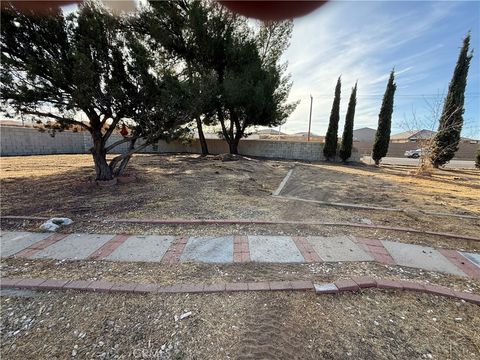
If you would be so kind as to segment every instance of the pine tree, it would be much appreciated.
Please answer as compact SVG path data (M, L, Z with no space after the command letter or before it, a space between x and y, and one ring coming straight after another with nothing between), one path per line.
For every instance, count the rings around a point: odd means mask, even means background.
M341 86L341 77L339 77L336 84L334 101L332 107L329 123L328 129L326 134L324 147L323 152L325 159L329 161L335 158L336 154L338 138L338 129L340 104Z
M385 93L383 98L381 110L380 111L378 125L372 152L372 157L376 165L379 165L381 159L385 157L388 151L391 129L391 119L393 111L394 100L394 96L396 89L396 85L394 81L394 70L391 70L390 76Z
M466 86L469 67L473 54L469 53L470 34L468 34L463 41L463 45L454 71L453 77L449 85L448 93L445 99L442 114L440 118L438 131L433 140L430 158L432 165L436 168L443 165L452 159L455 153L458 149L463 122L464 104L464 95Z
M343 133L341 146L339 154L343 162L346 162L350 158L352 151L353 137L353 133L355 110L356 104L357 82L352 89L351 96L349 102L345 120L344 130Z

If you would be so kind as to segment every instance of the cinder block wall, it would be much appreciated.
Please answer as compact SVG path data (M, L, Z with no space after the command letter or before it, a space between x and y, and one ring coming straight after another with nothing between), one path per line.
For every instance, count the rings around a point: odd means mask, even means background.
M47 133L42 133L35 129L28 128L0 126L0 152L1 156L57 154L77 154L88 153L92 145L90 134L86 132L72 132L68 131L57 133L53 138ZM324 160L322 150L324 144L317 142L302 142L267 140L246 140L239 141L239 153L246 156L312 161L319 161ZM186 144L176 141L170 142L160 141L156 144L146 148L141 152L148 153L201 153L201 147L198 138ZM228 145L223 139L206 139L210 154L220 154L229 152ZM125 143L115 148L115 152L125 152L129 145ZM121 139L120 135L112 135L107 144L110 144ZM359 160L358 152L353 152L351 160Z
M405 151L409 150L413 150L417 149L421 147L419 143L413 142L408 142L406 143L390 143L388 151L387 156L392 157L404 157ZM478 144L464 143L460 143L458 151L455 154L455 159L460 160L474 160L476 155L477 150L480 145ZM366 155L371 155L373 144L370 142L354 142L353 145L358 151L361 156Z

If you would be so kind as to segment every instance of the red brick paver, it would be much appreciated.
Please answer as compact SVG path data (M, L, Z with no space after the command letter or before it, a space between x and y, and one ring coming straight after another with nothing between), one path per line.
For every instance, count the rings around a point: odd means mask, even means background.
M351 279L360 287L358 288L367 288L376 287L377 285L377 283L375 279L370 277L364 276L360 276L362 277L355 277Z
M355 281L348 279L346 280L341 280L335 281L335 285L338 289L340 291L350 291L355 292L359 290L359 287Z
M401 281L385 279L379 279L375 282L377 282L377 288L384 289L402 290L404 289L403 284Z
M269 282L250 282L252 283L248 283L248 290L251 291L268 291L270 290L270 286Z
M234 236L234 251L233 255L234 259L234 262L238 263L241 262L248 262L250 261L250 257L249 244L247 236Z
M20 258L29 258L31 257L40 251L57 242L65 238L71 234L55 233L42 240L41 240L26 248L16 253L13 257Z
M363 245L372 255L377 262L387 265L396 265L394 260L389 253L380 240L374 239L363 238L355 237L354 240L356 242Z
M227 292L236 291L247 291L248 289L248 284L246 283L227 283L226 286L226 290Z
M103 259L108 256L112 253L129 238L129 235L119 234L118 234L90 255L89 255L88 259L93 260L99 260Z
M311 245L306 239L305 237L292 237L293 240L304 258L306 262L320 262L321 260L319 256Z
M180 257L187 243L188 239L187 237L177 237L172 243L169 248L164 255L161 260L161 263L171 264L180 262Z
M310 281L299 280L295 281L282 281L239 283L199 284L178 284L163 286L152 284L122 283L113 283L101 281L79 280L70 281L66 280L40 279L25 279L3 278L0 282L2 289L13 288L18 288L38 290L73 290L95 292L124 292L141 294L156 293L202 293L248 291L286 291L299 290L308 291L314 289L317 294L335 294L341 292L357 292L360 288L373 287L384 289L408 290L455 298L480 305L480 295L464 292L458 292L446 287L428 284L425 285L403 280L375 279L368 277L355 277L357 278L339 280L334 283L313 285Z
M475 265L468 259L455 250L438 249L438 251L469 276L476 279L480 279L480 269Z

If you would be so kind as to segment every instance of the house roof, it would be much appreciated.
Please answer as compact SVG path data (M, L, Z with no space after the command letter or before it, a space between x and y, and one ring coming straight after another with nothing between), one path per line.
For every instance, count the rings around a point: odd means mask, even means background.
M430 130L422 129L423 130L404 131L406 132L399 133L391 136L391 140L401 140L405 139L405 140L413 138L430 138L435 135L435 132Z
M292 135L307 136L308 136L308 132L298 132L294 134ZM322 135L318 135L314 133L310 133L310 136L313 137L319 137Z
M262 129L257 131L256 130L255 134L264 135L285 135L287 134L277 131L279 130L271 129Z
M414 138L417 139L429 139L433 137L436 133L437 132L425 129L421 129L423 130L404 131L406 132L399 133L391 136L390 140L406 140ZM463 141L477 141L477 140L469 138L461 137L462 142Z

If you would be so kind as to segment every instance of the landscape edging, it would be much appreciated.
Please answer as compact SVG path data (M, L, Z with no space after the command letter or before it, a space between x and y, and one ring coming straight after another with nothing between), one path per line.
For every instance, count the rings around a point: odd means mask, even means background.
M361 276L348 279L342 279L332 283L315 284L311 281L302 280L284 281L246 282L206 284L183 284L165 285L134 283L115 283L98 280L69 280L36 278L32 279L24 278L1 278L0 289L58 290L72 290L88 292L119 293L154 294L163 293L205 293L259 291L314 291L318 294L337 294L347 292L355 293L367 288L373 288L393 290L404 290L431 294L453 298L480 305L480 294L456 291L447 287L437 285L423 284L418 282Z

